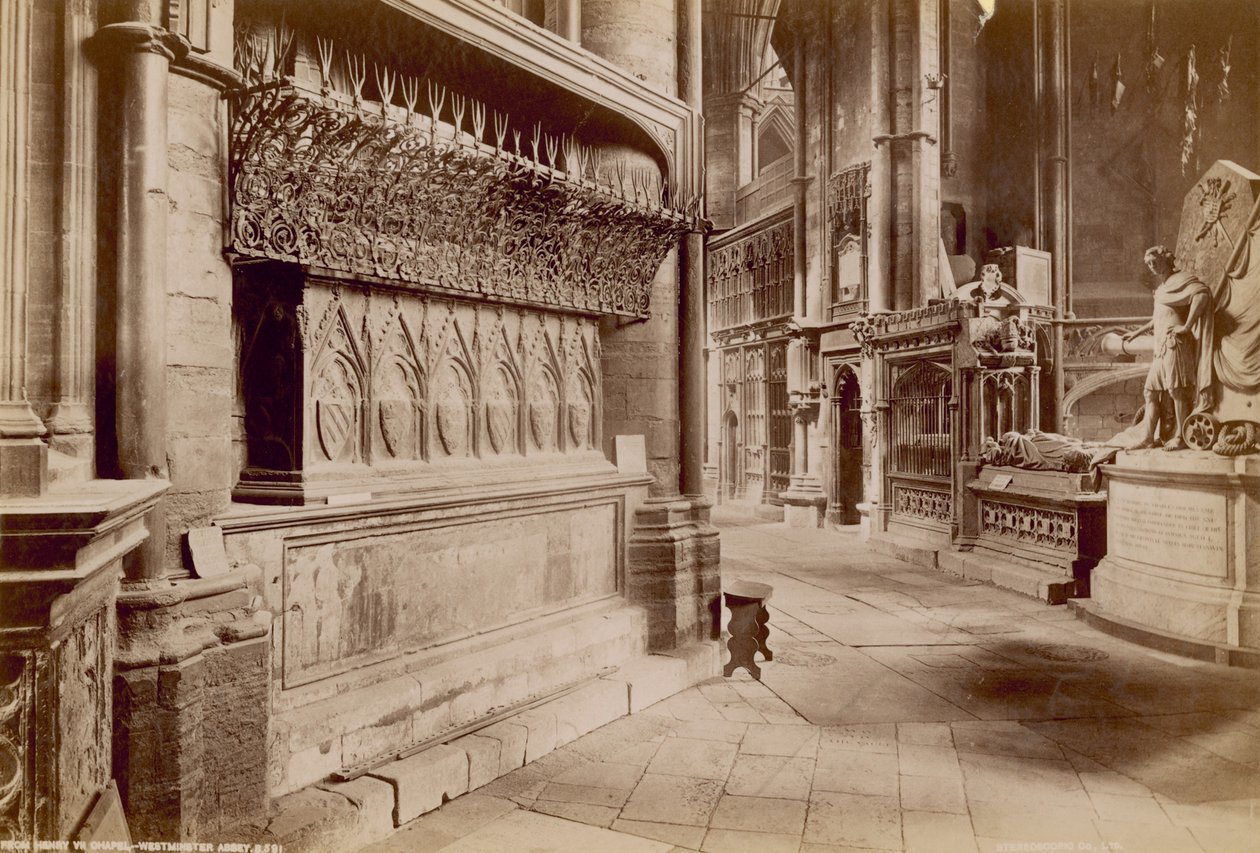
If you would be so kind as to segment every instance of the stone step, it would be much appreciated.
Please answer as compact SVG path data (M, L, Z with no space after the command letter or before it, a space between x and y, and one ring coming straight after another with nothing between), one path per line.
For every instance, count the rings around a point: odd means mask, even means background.
M356 849L388 836L398 827L463 794L487 784L612 721L646 707L719 673L720 652L717 642L699 642L667 654L644 655L551 700L453 740L381 766L350 782L323 782L279 798L273 806L271 819L259 842L280 844L287 853L319 853Z
M1009 558L1004 559L983 553L954 551L943 549L937 555L938 566L943 571L972 580L981 581L1031 597L1052 605L1063 604L1075 594L1075 581L1060 571L1048 567L1044 570Z

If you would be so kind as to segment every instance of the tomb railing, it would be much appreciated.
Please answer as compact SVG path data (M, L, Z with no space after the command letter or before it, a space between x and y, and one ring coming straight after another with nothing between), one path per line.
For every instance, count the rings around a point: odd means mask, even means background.
M421 81L382 75L377 84L382 102L362 99L363 75L355 79L354 92L314 91L298 80L282 77L255 84L235 95L230 150L230 228L227 249L236 256L294 263L459 296L587 313L642 317L649 314L651 283L663 257L696 222L676 192L648 172L602 161L601 153L569 136L545 133L538 124L525 133L509 128L508 118L475 101L427 84L428 114L421 109ZM404 105L393 104L393 92L401 90Z

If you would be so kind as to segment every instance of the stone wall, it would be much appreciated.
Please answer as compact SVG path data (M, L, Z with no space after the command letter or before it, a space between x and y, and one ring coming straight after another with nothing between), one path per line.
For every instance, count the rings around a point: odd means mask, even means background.
M1104 386L1082 398L1065 413L1064 432L1087 441L1105 441L1134 424L1135 418L1144 406L1143 390L1144 378L1137 377L1121 380L1113 384Z
M603 450L608 459L615 459L614 446L616 435L645 435L648 471L654 477L653 494L677 494L679 471L678 369L678 260L676 251L670 251L653 281L651 294L652 316L643 323L609 319L600 322L603 382Z
M1260 152L1255 143L1260 115L1257 105L1257 42L1251 35L1257 26L1256 5L1246 2L1156 2L1156 43L1166 61L1153 91L1148 91L1145 72L1151 4L1145 0L1116 0L1105 7L1086 3L1073 8L1071 21L1073 114L1072 147L1074 299L1095 300L1095 310L1118 317L1127 307L1123 300L1146 297L1142 251L1154 243L1175 244L1183 198L1204 169L1217 159L1227 159L1253 170L1260 167ZM1198 131L1189 163L1182 169L1181 152L1185 110L1184 86L1186 55L1195 45L1199 83ZM1228 99L1222 100L1216 88L1221 78L1218 52L1232 38ZM1111 108L1112 74L1118 53L1126 91L1118 109ZM1096 60L1100 85L1097 105L1086 85Z
M232 413L236 386L231 271L223 255L224 190L227 158L225 152L227 107L216 89L186 77L172 75L169 80L168 134L167 347L166 353L168 406L167 449L171 488L166 499L168 529L166 566L178 571L183 568L183 532L204 525L227 507L236 471L232 442Z

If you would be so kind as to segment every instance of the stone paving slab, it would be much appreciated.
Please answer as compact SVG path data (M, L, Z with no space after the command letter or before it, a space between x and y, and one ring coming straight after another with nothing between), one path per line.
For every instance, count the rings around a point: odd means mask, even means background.
M478 853L497 850L851 853L889 850L934 853L1007 853L1019 849L1110 850L1120 853L1260 853L1260 682L1254 674L1177 658L1128 644L1067 618L1058 609L991 587L874 555L850 535L755 523L723 528L724 574L775 584L770 640L776 660L764 663L762 683L741 672L731 679L712 679L612 722L403 827L370 853ZM520 727L516 732L479 732L477 737L517 738L525 748Z

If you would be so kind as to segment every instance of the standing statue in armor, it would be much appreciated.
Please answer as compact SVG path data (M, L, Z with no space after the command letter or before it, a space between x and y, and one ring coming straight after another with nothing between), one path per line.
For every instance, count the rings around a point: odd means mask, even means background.
M1182 435L1182 424L1200 402L1196 399L1203 394L1210 394L1212 386L1213 300L1209 287L1194 274L1176 270L1174 254L1161 244L1145 251L1144 261L1154 277L1152 320L1125 336L1126 341L1152 331L1154 339L1154 356L1144 387L1145 410L1143 420L1145 431L1139 447L1153 447L1158 440L1163 398L1171 397L1175 413L1175 419L1164 447L1167 451L1187 448Z

